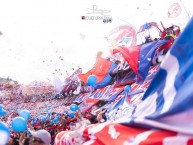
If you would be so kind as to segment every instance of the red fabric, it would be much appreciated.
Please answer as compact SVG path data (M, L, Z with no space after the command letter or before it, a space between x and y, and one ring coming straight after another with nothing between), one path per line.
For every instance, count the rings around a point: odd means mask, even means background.
M141 128L137 127L124 126L124 125L117 124L113 124L116 129L116 132L118 132L122 134L120 135L115 139L112 139L108 132L109 132L109 127L110 125L104 127L101 131L96 133L95 135L96 139L94 143L91 145L111 145L115 144L120 145L125 143L123 142L129 139L129 137L135 138L133 137L135 137L139 134L144 132L148 130L148 129ZM90 137L88 132L87 131L89 130L85 130L84 134L83 134L85 138Z
M117 33L118 34L117 36L115 35L115 38L114 38L117 42L122 40L126 37L128 37L132 38L131 46L135 46L136 44L137 38L136 40L137 36L135 30L132 26L126 25L122 25L118 27L113 30L116 35Z
M172 44L172 40L169 40L168 42L163 45L162 45L158 48L158 52L162 51L162 50L166 51L164 50L169 50L171 47L173 43Z
M37 123L33 125L35 126L33 127L39 128L37 127L42 126L38 123Z
M62 141L63 145L67 145L70 142L74 143L74 141L78 138L80 139L79 142L92 145L128 145L132 144L141 145L159 145L168 144L173 145L177 144L184 145L193 145L193 141L192 136L185 134L179 134L181 133L165 130L154 129L150 129L134 126L124 125L112 123L105 123L103 124L94 124L87 126L84 130L80 131L79 129L78 133L79 131L81 133L77 134L77 131L68 131L64 133L69 135L67 135L63 137L62 139L60 133L57 138L56 136L55 144L60 143L58 142ZM184 139L188 139L186 143Z
M100 99L94 98L88 98L81 103L80 111L83 112L90 112L92 107L93 106L100 101L98 100Z
M49 127L47 127L47 130L51 130L57 128L55 127L57 126L53 125Z
M66 123L70 123L71 121L71 119L67 119L66 122Z
M97 82L101 82L103 80L107 73L110 68L112 62L108 60L101 58L99 58L97 63L96 63L94 67L85 74L79 74L78 76L86 85L88 77L91 75L95 75L97 78Z
M138 46L129 47L129 48L121 46L113 50L113 54L118 53L116 52L120 52L129 65L136 74L138 74L138 63L140 51L141 45L136 45Z
M163 40L164 39L166 35L166 31L163 31L161 35L161 38L159 39Z
M65 125L64 127L60 125L58 127L59 132L60 131L64 131L66 129Z
M146 144L151 145L156 145L154 144L159 145L163 145L163 142L164 138L176 136L178 134L175 132L170 131L172 132L168 131L161 130L163 131L158 131L154 132L150 135L148 137L145 141L140 142L140 144L138 145L148 145Z
M70 130L70 126L66 126L66 130Z
M187 145L193 145L193 139L189 139L191 140L188 140Z
M131 80L121 83L115 85L114 88L117 87L129 85L131 85L137 81L135 80Z
M71 122L75 123L77 120L77 118L73 118L72 117Z

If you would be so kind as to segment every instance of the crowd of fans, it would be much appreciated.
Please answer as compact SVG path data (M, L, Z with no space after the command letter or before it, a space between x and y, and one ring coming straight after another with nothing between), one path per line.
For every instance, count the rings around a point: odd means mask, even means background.
M102 110L96 111L93 115L91 112L87 112L83 113L79 110L74 113L74 116L72 116L68 113L63 111L73 102L73 96L69 97L64 96L61 94L54 95L54 92L39 95L35 95L31 96L22 94L18 85L14 86L16 87L1 88L2 95L0 98L1 104L4 104L4 108L6 111L6 115L1 117L0 118L1 120L11 126L11 122L15 117L19 116L18 112L24 109L29 110L31 114L31 118L27 121L28 127L28 131L22 132L15 132L11 128L11 137L9 141L8 145L26 145L31 143L29 142L35 142L39 144L44 143L51 141L51 144L54 144L55 137L59 132L67 130L75 130L88 125L91 124L105 122L106 118L105 114L106 110ZM41 139L41 132L47 132L50 134L46 138ZM40 137L33 136L33 131L40 131Z
M58 132L69 130L74 130L79 129L83 127L85 127L90 124L101 123L106 121L106 117L105 115L106 109L103 109L98 111L93 114L91 112L81 113L80 110L76 111L74 115L75 116L72 116L67 113L59 113L53 112L49 114L45 114L47 115L47 118L45 119L40 117L38 118L32 118L29 120L28 121L28 126L29 130L22 133L20 133L12 131L11 133L11 137L9 142L8 145L12 145L23 144L25 145L24 142L27 144L27 142L31 140L29 139L34 137L33 136L30 132L30 130L37 131L42 130L46 131L51 135L46 137L48 138L45 140L50 140L52 145L53 143L54 145L54 140ZM5 117L1 119L8 123L10 122L9 118L5 118ZM18 113L12 113L11 116L11 118L18 116ZM39 138L39 137L40 136L36 137ZM41 140L41 135L40 138Z

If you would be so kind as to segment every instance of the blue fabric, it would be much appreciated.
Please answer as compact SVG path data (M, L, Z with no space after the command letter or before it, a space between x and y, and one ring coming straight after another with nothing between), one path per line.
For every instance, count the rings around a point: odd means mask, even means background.
M167 40L162 40L158 41L155 41L150 43L144 44L141 46L140 51L139 57L138 70L138 76L141 80L138 81L138 83L143 83L143 82L145 79L148 73L152 60L153 57L157 48L162 45L166 43L167 42L169 41Z
M109 83L111 83L113 79L110 75L109 73L114 70L117 66L117 64L116 63L112 63L109 70L106 75L102 81L98 83L93 86L95 90L101 88L105 87L106 86L111 84Z
M193 108L193 88L192 90L193 79L193 31L192 27L193 23L193 21L191 21L179 38L173 46L168 57L168 61L170 57L175 57L176 60L179 65L179 70L173 70L172 67L173 66L172 62L167 62L167 59L164 63L154 79L143 97L143 101L144 100L156 92L158 93L156 112L149 116L148 118L154 119L169 115L175 114L179 112L184 111L187 109ZM175 88L176 93L175 98L172 103L169 110L167 112L160 114L160 110L162 110L162 107L167 100L165 100L163 95L163 91L166 86L166 82L167 76L170 71L177 71L174 82L169 82L175 86L170 86ZM164 64L168 64L166 63L170 63L171 67L167 69L163 69ZM165 98L166 98L170 96L165 96Z
M193 18L191 20L184 30L180 36L173 45L169 52L167 54L165 59L162 63L158 72L144 95L142 99L143 101L138 105L130 118L127 123L123 121L123 124L133 124L141 126L152 127L152 128L156 127L184 133L193 134L193 130L189 128L193 128L192 120L193 106L193 28L192 30L193 22Z

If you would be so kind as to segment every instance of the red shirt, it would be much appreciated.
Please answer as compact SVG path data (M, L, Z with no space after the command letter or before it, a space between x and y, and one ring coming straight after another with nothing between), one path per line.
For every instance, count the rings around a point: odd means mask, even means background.
M47 127L47 131L48 130L56 129L56 127L57 126L53 125L49 127Z

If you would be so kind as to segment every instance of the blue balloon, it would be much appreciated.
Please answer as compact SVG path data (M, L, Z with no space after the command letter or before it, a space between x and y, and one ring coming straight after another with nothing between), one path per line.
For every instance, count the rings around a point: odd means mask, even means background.
M65 110L64 112L67 116L68 114L68 110Z
M88 86L94 86L96 84L97 80L96 76L94 75L90 75L88 78L87 82Z
M43 116L41 120L44 122L46 122L47 119L44 115L44 118Z
M75 111L77 111L79 109L77 105L75 104L71 104L70 106L70 110Z
M2 108L0 111L0 116L2 116L6 115L6 111Z
M12 124L11 124L14 131L17 132L22 132L26 130L27 126L26 120L22 117L17 117L13 119Z
M68 115L72 118L74 118L74 116L75 116L73 112L72 112Z
M131 92L131 86L130 85L126 85L124 89L124 91L129 92Z
M54 118L54 122L57 123L59 122L59 119L58 118Z
M3 145L4 145L8 143L10 136L10 131L8 126L4 123L0 121L0 131L1 133L0 134L3 134L3 139L2 137L1 135L0 144Z
M59 120L61 116L59 115L57 115L57 117Z
M54 123L54 121L52 120L50 120L50 124L53 125Z
M23 119L28 120L30 117L30 112L27 110L22 110L19 114L19 116L25 118Z

